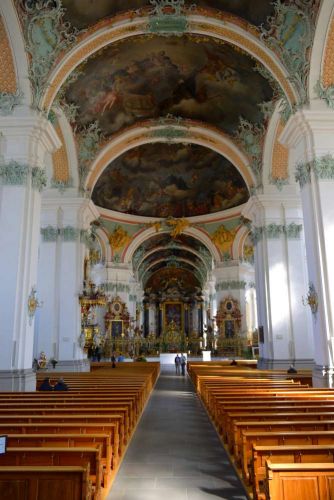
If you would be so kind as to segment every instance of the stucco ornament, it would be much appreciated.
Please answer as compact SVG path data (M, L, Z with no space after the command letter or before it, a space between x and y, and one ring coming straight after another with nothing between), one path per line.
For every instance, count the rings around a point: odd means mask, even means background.
M262 164L262 149L265 131L265 128L261 125L252 123L242 118L241 117L240 122L236 136L237 141L242 145L250 157L251 159L251 167L259 183L261 178Z
M150 3L153 7L149 18L148 31L152 33L157 33L164 36L176 35L180 36L188 30L188 24L185 12L185 0L150 0Z
M65 8L63 8L60 0L18 0L18 6L23 22L23 26L26 43L26 49L31 57L29 71L29 77L31 81L34 94L34 104L37 109L40 100L46 88L48 75L59 53L76 42L79 31L71 27L69 23L64 21Z
M320 81L318 81L314 88L315 91L317 95L320 99L324 100L329 108L334 109L334 85L331 85L327 87L324 87Z
M313 315L315 316L318 310L318 295L315 288L314 284L310 281L309 286L308 292L305 299L305 297L302 297L303 306L304 305L308 305L310 308Z
M309 162L304 163L300 163L296 166L295 177L296 181L299 182L301 189L307 184L311 182L311 172L313 171L314 175L316 179L327 180L334 180L334 157L329 154L316 158Z
M30 326L32 323L32 321L36 311L37 307L42 307L43 303L38 301L37 296L37 291L35 286L33 286L28 297L27 306L28 310L29 322Z
M15 106L21 104L23 96L23 92L18 89L15 93L5 92L0 92L0 115L5 116L7 116L13 113Z
M79 161L79 173L80 187L82 190L89 168L89 164L93 159L100 146L101 142L104 140L104 136L101 130L97 121L95 121L79 132L78 136L79 151L78 155Z
M281 0L277 0L274 4L275 10L275 14L267 19L268 28L261 27L261 37L264 42L278 54L289 74L289 79L294 85L298 93L299 99L298 105L302 105L308 101L307 88L307 84L310 64L309 59L309 50L311 49L314 32L314 25L316 10L314 7L314 0L299 0L292 5L283 3Z

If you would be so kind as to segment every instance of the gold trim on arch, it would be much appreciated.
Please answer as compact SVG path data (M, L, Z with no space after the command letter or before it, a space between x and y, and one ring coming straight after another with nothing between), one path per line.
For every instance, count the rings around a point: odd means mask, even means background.
M208 134L205 130L200 131L196 130L193 134L185 119L183 125L187 130L187 141L205 146L228 158L231 162L239 171L242 175L249 189L254 186L254 180L250 171L250 166L243 162L241 156L237 154L232 147L233 142L231 138L222 132L215 138ZM163 128L161 127L152 125L151 129L142 130L142 126L138 127L138 133L131 136L112 145L115 138L112 139L102 152L99 153L99 157L93 168L88 174L85 187L90 190L92 190L99 177L108 164L123 153L137 146L151 142L154 142L151 135L151 131L157 128ZM179 141L183 143L182 136ZM231 144L225 144L227 140ZM193 123L192 127L197 127Z
M106 25L101 30L101 34L97 31L82 37L77 46L77 50L72 48L69 52L65 52L60 59L58 67L54 70L50 80L48 82L45 94L41 101L40 106L42 110L49 110L56 95L59 89L70 73L82 62L98 50L112 43L131 36L142 35L147 33L147 18L139 18L139 22L135 24L133 19L129 19L129 24L122 26L113 28L112 24L106 33ZM189 34L199 34L223 39L231 43L238 46L267 67L285 92L291 104L296 103L296 97L294 93L292 85L284 74L278 63L273 59L277 57L267 46L260 47L253 41L249 39L250 32L244 29L244 33L236 33L225 25L218 26L216 18L211 18L215 23L206 22L203 17L200 22L193 19L189 15ZM235 22L235 26L240 30L240 26ZM259 38L258 42L263 44ZM220 18L218 21L223 22Z

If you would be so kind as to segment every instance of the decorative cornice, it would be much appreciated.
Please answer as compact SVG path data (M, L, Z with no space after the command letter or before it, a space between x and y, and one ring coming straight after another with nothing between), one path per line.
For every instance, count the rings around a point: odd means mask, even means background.
M106 282L101 285L100 288L106 292L116 292L116 294L119 292L123 292L130 293L131 289L129 285L117 282Z
M247 284L246 281L242 280L231 280L227 281L223 281L216 283L215 288L218 293L218 291L227 290L232 290L245 289Z
M22 185L26 184L29 176L30 169L29 165L19 163L13 160L12 160L5 164L0 164L0 176L1 184L6 185Z
M321 157L316 158L309 162L304 163L300 163L296 166L295 177L296 181L299 182L301 189L307 184L311 182L311 173L313 170L316 179L327 180L334 180L334 159L332 155L328 154Z
M252 242L255 245L265 237L268 239L277 239L284 235L289 239L299 239L302 229L302 224L297 224L293 222L286 225L282 224L271 223L265 226L253 227L250 236Z
M299 239L303 228L302 224L297 224L293 222L285 226L284 227L284 231L288 239Z
M36 189L40 192L46 187L47 183L47 179L45 171L41 169L38 167L34 167L31 169L32 183L32 187Z
M58 238L65 242L72 242L76 241L80 239L80 242L83 243L90 249L94 248L95 238L94 233L90 230L85 230L76 228L70 225L60 228L49 225L40 230L41 235L44 242L55 242Z
M6 185L26 185L31 178L31 184L33 189L40 191L46 186L47 181L45 171L37 167L31 167L28 165L19 163L13 160L12 160L7 163L0 164L0 180L1 184Z
M282 191L283 187L287 185L289 185L289 178L287 178L273 177L271 173L269 175L269 184L273 185L280 191Z
M76 42L79 31L71 27L69 23L64 21L65 10L62 6L60 0L36 0L34 3L29 0L25 0L18 2L18 6L23 22L23 28L26 41L26 49L31 57L29 72L29 77L31 81L34 94L34 104L37 108L40 100L46 87L47 77L59 53Z
M58 229L50 225L40 229L40 232L42 237L42 241L47 242L55 242L57 239L59 234Z
M23 96L23 92L18 89L15 93L5 92L0 92L0 115L5 116L7 116L13 113L14 109L14 107L20 104L22 100Z
M70 188L73 187L73 181L72 177L69 177L68 180L64 181L52 178L51 181L50 186L51 184L51 188L56 189L62 194L66 191L65 190Z

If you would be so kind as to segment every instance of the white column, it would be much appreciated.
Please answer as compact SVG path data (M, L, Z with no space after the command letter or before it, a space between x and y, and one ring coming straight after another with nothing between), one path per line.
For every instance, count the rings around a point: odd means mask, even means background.
M61 198L47 198L43 200L40 255L38 284L44 303L39 315L38 330L38 340L36 344L36 355L41 351L45 352L48 358L53 357L58 360L57 369L62 370L88 370L86 355L78 342L81 331L81 322L80 307L78 298L82 288L85 255L87 251L84 243L83 232L89 230L89 223L97 217L97 212L93 204L88 199L63 197Z
M282 142L290 148L292 160L296 173L296 179L300 184L303 213L305 224L305 237L309 283L309 298L317 303L313 309L312 320L312 326L314 341L314 356L316 365L314 371L314 385L333 385L334 375L334 330L333 326L334 294L334 261L333 257L334 239L334 147L333 139L334 129L334 111L327 108L323 109L321 103L313 103L312 108L307 110L302 110L291 117L281 137ZM308 290L306 285L302 294L306 297Z
M0 351L0 390L35 390L35 375L32 371L34 324L33 306L30 317L28 311L28 299L33 297L32 291L36 290L37 299L41 299L40 291L36 289L41 197L40 193L46 181L45 171L46 155L61 146L60 142L52 126L45 118L35 115L16 117L1 117L0 122L0 131L2 135L1 150L3 160L0 167L0 274L1 278L0 289L0 306L2 347Z
M264 343L260 343L260 356L259 365L265 368L288 368L290 363L296 363L297 367L309 367L313 365L313 348L309 315L302 303L302 290L307 282L306 261L303 249L304 245L302 229L302 214L299 200L291 196L286 198L282 193L278 196L270 195L259 195L250 201L246 210L248 218L252 219L254 225L253 234L255 250L256 283L259 327L263 326L264 336Z

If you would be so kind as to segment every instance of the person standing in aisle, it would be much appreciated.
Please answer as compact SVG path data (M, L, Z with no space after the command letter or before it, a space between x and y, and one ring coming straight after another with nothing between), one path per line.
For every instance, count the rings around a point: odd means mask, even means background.
M181 358L180 357L178 353L177 356L175 358L175 366L176 374L179 375L180 375Z
M186 361L187 361L185 356L182 352L181 354L181 367L182 375L185 375Z

